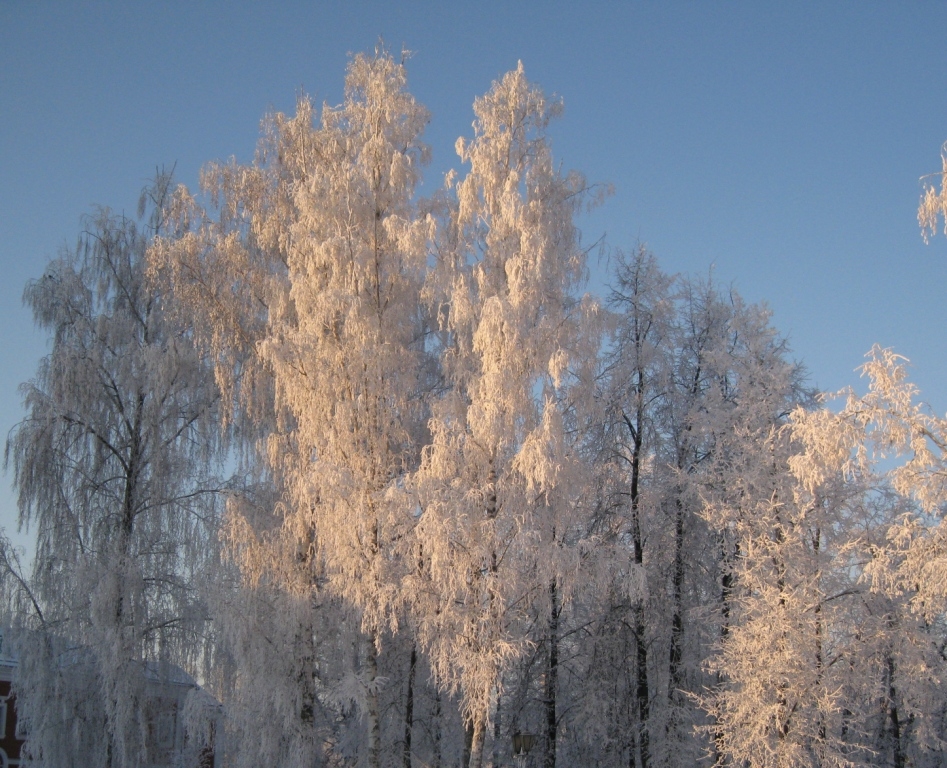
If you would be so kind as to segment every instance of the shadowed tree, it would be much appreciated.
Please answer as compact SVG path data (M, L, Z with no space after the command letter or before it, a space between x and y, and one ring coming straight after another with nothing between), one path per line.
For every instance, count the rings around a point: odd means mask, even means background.
M102 210L89 220L76 248L51 263L42 278L29 284L24 297L40 327L50 332L53 344L33 380L23 386L27 416L8 437L7 459L13 463L22 526L36 529L36 550L28 589L35 600L29 613L18 615L25 628L39 633L21 637L18 705L30 726L29 751L48 765L140 766L149 760L149 744L141 725L146 661L170 662L194 670L200 666L207 613L196 585L216 555L216 482L211 475L217 454L217 392L185 329L172 322L166 310L167 296L155 291L145 279L145 247L162 228L169 176L162 174L143 196L142 213L151 212L144 232L130 219ZM74 706L88 711L91 721L74 728L70 720Z

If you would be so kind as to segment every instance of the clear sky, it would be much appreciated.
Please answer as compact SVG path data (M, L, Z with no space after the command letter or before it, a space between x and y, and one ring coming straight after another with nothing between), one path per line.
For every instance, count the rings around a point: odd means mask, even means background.
M62 247L74 245L83 217L98 204L134 215L139 192L158 166L176 165L177 180L195 188L200 165L213 159L251 160L262 115L269 110L292 111L299 91L333 104L340 102L348 54L373 50L380 36L392 50L409 49L409 89L433 114L427 137L435 156L421 194L432 193L455 162L454 141L470 132L473 99L521 59L530 79L565 99L565 115L551 130L554 153L561 164L616 187L605 206L579 222L589 244L604 235L609 247L627 249L646 242L668 272L713 273L752 302L765 301L816 385L829 390L858 382L854 371L873 342L892 347L913 361L913 378L938 414L947 412L947 239L940 235L925 247L915 221L922 176L940 169L939 149L947 137L947 82L943 45L947 3L573 2L225 2L36 2L0 0L0 427L4 435L23 416L17 385L30 378L48 346L21 302L22 289ZM7 474L0 489L0 525L13 533L16 514ZM593 286L607 282L605 264L594 263Z

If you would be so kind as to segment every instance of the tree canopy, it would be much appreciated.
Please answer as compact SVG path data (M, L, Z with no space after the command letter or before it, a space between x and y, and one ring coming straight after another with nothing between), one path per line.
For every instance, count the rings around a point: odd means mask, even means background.
M170 758L153 750L155 669L182 668L197 680L186 707L168 709L188 748L175 760L196 765L210 746L227 765L500 766L528 747L535 764L615 766L937 766L947 745L945 534L947 424L920 404L896 353L876 347L864 367L868 393L816 394L764 308L708 277L669 275L645 246L608 249L612 282L604 298L587 292L588 254L577 220L606 191L555 160L549 133L563 105L528 80L522 63L474 101L473 135L456 141L460 167L430 199L419 197L429 115L408 90L405 62L381 49L350 59L342 104L318 108L301 95L294 115L268 114L253 162L210 163L195 193L161 173L145 193L138 223L103 209L87 220L78 243L26 289L25 300L53 342L34 379L22 387L27 416L7 440L23 525L36 532L36 553L29 573L8 541L0 541L0 585L20 662L14 687L36 765L149 766ZM925 233L935 229L945 194L928 190L918 215Z

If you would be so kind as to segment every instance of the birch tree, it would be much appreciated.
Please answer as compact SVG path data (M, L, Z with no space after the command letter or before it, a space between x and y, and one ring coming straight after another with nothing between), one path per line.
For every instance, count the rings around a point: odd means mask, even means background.
M280 463L287 489L287 508L283 524L315 535L310 545L324 558L329 587L361 611L361 627L365 637L363 682L368 722L367 748L369 764L377 766L380 760L377 657L383 630L398 627L398 548L411 531L414 507L403 488L404 475L416 466L424 430L421 389L422 333L419 297L427 259L428 222L414 216L412 197L427 150L419 140L428 115L405 90L405 69L386 54L372 58L356 56L349 67L344 105L325 111L312 150L317 156L304 183L297 186L295 201L299 215L292 228L288 262L291 310L270 322L270 330L261 352L274 371L277 399L295 418L290 452L282 441L270 447L272 460Z
M717 721L715 733L721 760L742 760L761 765L935 765L942 759L944 642L943 605L937 598L941 523L937 518L942 486L942 423L913 401L917 392L907 381L902 363L891 351L876 349L864 369L870 381L866 396L847 390L842 408L795 409L788 424L771 438L770 493L740 492L741 499L757 499L755 507L729 513L742 553L736 565L733 622L710 666L721 673L724 681L707 702Z
M942 149L941 155L942 163L942 171L921 178L925 188L918 207L918 222L925 242L936 233L942 219L945 226L945 234L947 234L947 144ZM940 178L940 188L930 180Z
M868 685L874 683L873 700L879 703L871 746L889 756L893 765L936 764L943 759L945 726L943 694L947 632L944 621L945 550L944 545L945 460L947 456L947 424L918 399L919 392L907 376L906 361L891 350L875 346L862 370L869 382L867 393L858 397L851 389L838 394L846 400L839 412L822 411L799 425L810 449L799 460L795 470L809 482L827 467L846 476L873 476L890 497L889 512L870 547L862 580L871 587L876 605L874 624L879 624L872 656L876 661L873 674L865 677Z
M673 765L699 759L705 748L692 730L705 721L693 698L711 682L701 665L726 626L732 583L733 538L726 523L705 514L705 504L739 485L741 475L758 459L767 434L804 396L798 367L788 360L784 342L770 326L766 309L746 304L735 291L723 291L709 280L666 275L644 248L628 256L618 254L612 295L613 327L601 383L605 411L602 418L600 476L603 510L599 534L621 545L611 555L609 602L601 604L590 644L596 659L588 674L613 690L614 701L593 703L587 726L599 737L593 748L627 756L630 763ZM619 665L622 674L611 673L609 665Z
M786 434L774 431L762 447L771 463L736 480L744 502L725 511L711 507L708 512L720 517L729 516L739 556L732 562L733 586L727 632L721 639L721 653L708 659L708 667L723 679L706 703L716 722L705 729L713 733L719 763L745 761L762 766L847 765L852 749L842 738L838 714L843 711L842 689L832 673L857 660L846 645L851 639L846 600L853 587L843 564L832 565L844 559L848 533L846 495L826 485L807 489L795 484L786 464Z
M293 415L277 407L273 371L260 352L272 317L289 306L288 251L291 227L297 216L293 188L305 177L309 155L299 148L313 144L315 110L309 98L300 97L294 117L274 113L263 120L262 133L253 163L210 162L201 170L201 197L181 185L174 190L169 206L169 234L155 241L148 253L150 278L175 296L168 308L180 322L190 324L196 346L209 362L221 396L219 429L230 447L242 480L229 494L221 533L226 569L208 586L216 618L215 668L209 681L215 694L224 702L226 736L221 749L237 766L273 762L285 765L307 764L323 751L325 733L319 729L319 708L313 703L322 684L331 685L332 674L323 674L313 665L288 659L273 667L273 649L307 649L308 656L318 656L327 638L315 630L323 626L311 595L324 579L323 563L281 525L280 505L286 491L280 467L269 464L268 445L282 438L290 446ZM265 709L281 717L262 739L257 734ZM343 622L326 619L328 626L344 626Z
M645 541L649 526L645 518L656 510L656 461L661 439L660 417L670 385L672 328L677 315L672 293L673 279L661 271L654 256L640 246L631 256L617 254L610 303L614 316L613 340L605 360L603 383L605 411L602 421L603 477L608 508L614 512L614 531L632 558L623 569L617 552L613 553L612 573L624 575L625 584L617 585L615 604L630 603L632 654L628 661L633 682L628 695L636 714L636 726L620 728L635 743L626 745L632 756L636 753L643 768L651 765L650 714L653 698L649 674L648 599L645 571Z
M521 65L495 83L489 92L475 102L474 139L456 143L460 158L471 165L468 175L452 185L455 195L426 294L444 338L442 365L447 389L434 405L431 421L432 440L415 479L421 506L418 536L425 563L424 583L418 592L428 597L419 619L421 639L430 653L435 676L449 689L462 691L468 731L469 766L481 766L486 734L506 670L525 648L520 624L533 589L524 566L565 532L561 526L574 464L563 426L564 391L581 360L579 325L587 308L575 295L586 265L573 220L586 185L576 173L564 177L555 169L544 130L561 109L527 81ZM554 590L561 574L547 570L540 590Z
M404 66L381 50L374 57L356 55L349 64L343 105L323 108L319 121L308 99L300 99L295 117L270 117L254 165L212 165L203 180L220 212L211 217L183 190L178 197L178 220L185 234L154 251L155 270L180 287L181 308L204 320L198 341L211 354L233 421L250 455L263 461L262 481L272 486L275 503L268 512L234 497L227 530L228 546L251 585L261 583L315 606L331 595L356 612L363 641L348 684L367 719L364 755L369 765L378 765L381 756L378 658L384 632L396 630L403 616L398 590L402 549L408 552L414 506L404 489L404 476L417 466L424 437L424 329L420 298L432 222L415 213L413 197L428 150L420 139L428 114L407 91ZM301 633L312 637L312 622L298 613ZM296 717L310 718L312 701L297 708ZM306 762L302 750L292 759Z
M165 296L154 291L145 280L144 252L151 237L162 229L168 176L160 176L142 199L151 214L143 231L131 220L103 209L89 219L76 249L51 262L42 278L27 285L25 298L39 326L52 334L51 352L41 362L35 378L22 387L28 416L13 430L7 444L7 458L14 466L21 526L37 530L32 576L18 583L31 594L30 610L18 617L30 634L21 635L18 708L30 724L29 753L50 765L138 766L150 760L144 731L145 661L164 661L195 670L201 663L207 611L195 586L215 556L217 517L215 501L216 390L186 331L169 320ZM5 579L17 577L6 567Z

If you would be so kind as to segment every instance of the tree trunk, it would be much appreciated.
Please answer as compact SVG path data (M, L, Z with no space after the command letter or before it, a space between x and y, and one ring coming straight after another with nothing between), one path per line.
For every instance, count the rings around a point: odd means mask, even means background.
M730 613L732 597L734 587L733 564L739 555L739 545L734 545L732 558L728 550L724 535L721 533L720 544L720 559L722 571L721 578L721 594L720 598L721 612L720 641L724 641L728 638L730 629ZM719 729L714 731L712 750L712 765L721 764L722 756L719 750L719 746L723 740L723 734ZM718 672L716 676L718 686L722 681L722 675Z
M556 768L557 712L558 648L559 597L556 582L554 578L549 585L550 606L547 667L545 678L546 739L544 768Z
M472 720L465 723L465 733L464 746L462 758L462 766L468 768L472 765L471 761L472 747L474 739L474 725Z
M501 766L501 755L502 743L501 739L502 729L502 696L498 690L497 697L497 703L494 721L493 744L493 767Z
M417 660L416 645L412 643L409 666L405 715L404 734L403 768L411 768L412 731L413 725L414 689L414 684L416 672L416 664Z
M367 741L368 765L372 768L380 768L380 728L379 705L377 687L378 672L377 663L377 651L373 634L364 634L367 689L366 693L368 726Z
M814 609L816 644L816 667L817 673L816 682L817 690L822 688L825 670L823 652L822 601L815 605ZM819 722L818 726L819 754L824 756L827 731L824 711L820 707L818 713ZM817 527L812 535L812 543L817 567L819 567L818 558L821 545L821 530ZM818 699L821 700L821 695L817 694Z
M650 700L647 665L646 629L644 623L644 609L643 602L639 601L635 608L634 629L636 648L636 697L639 720L639 755L641 768L650 768L650 743L649 732ZM630 768L634 768L634 753L632 755Z
M434 711L432 717L434 725L433 748L432 762L433 768L441 768L441 730L442 726L441 719L441 696L439 688L435 693Z
M634 633L636 649L636 701L639 718L639 754L641 768L650 768L649 710L650 706L650 696L648 680L648 655L644 617L644 596L637 596L634 612ZM632 472L630 494L632 517L632 535L635 565L643 569L643 540L641 529L639 504L643 435L643 412L639 403L634 426L625 418L633 439L633 450L631 460L631 468ZM639 371L639 392L643 389L641 379L642 375ZM634 753L632 751L630 768L634 768Z
M471 735L470 756L468 764L469 768L482 768L483 752L486 731L484 718L478 716L470 731Z
M720 550L722 572L721 577L721 622L720 636L723 641L729 636L731 603L734 586L733 565L739 555L739 546L734 544L733 555L728 552L726 543L722 534Z
M669 705L678 702L683 685L681 666L683 653L683 587L685 572L684 549L684 507L679 495L675 502L675 553L672 582L673 600L673 608L669 658L669 682L668 697Z
M890 723L893 768L904 768L904 760L901 741L901 724L897 704L897 693L895 683L895 672L893 655L889 652L886 659L886 672L888 680L888 715Z

